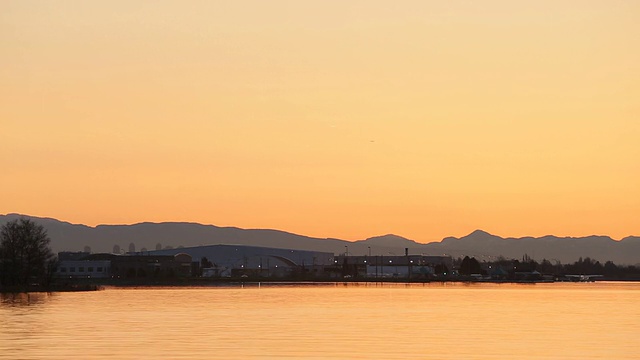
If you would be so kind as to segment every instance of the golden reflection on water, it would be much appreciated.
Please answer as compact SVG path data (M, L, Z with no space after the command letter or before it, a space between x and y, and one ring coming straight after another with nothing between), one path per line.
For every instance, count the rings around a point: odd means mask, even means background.
M37 292L33 293L0 293L0 304L3 306L35 306L43 304L48 301L52 297L56 295L54 293Z
M425 284L337 283L326 285L252 285L225 287L182 288L113 288L97 292L19 295L9 299L3 295L0 307L0 359L138 359L142 358L203 359L299 358L320 359L640 359L640 346L636 340L640 330L640 283L534 284Z

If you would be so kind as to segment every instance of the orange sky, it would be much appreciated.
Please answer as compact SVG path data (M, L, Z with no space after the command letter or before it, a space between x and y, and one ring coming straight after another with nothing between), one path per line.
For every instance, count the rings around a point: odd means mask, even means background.
M501 236L606 234L618 239L640 231L640 1L403 1L196 1L185 4L176 1L38 2L8 0L0 2L0 213L16 212L87 224L186 221L251 228L274 228L313 236L358 239L391 232L422 242L463 235L479 228Z

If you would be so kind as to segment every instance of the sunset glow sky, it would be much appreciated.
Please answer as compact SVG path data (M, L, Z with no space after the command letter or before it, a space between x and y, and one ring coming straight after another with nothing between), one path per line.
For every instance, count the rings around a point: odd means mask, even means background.
M92 225L170 221L186 221L247 228L272 228L313 236L354 240L392 232L424 243L448 236L461 236L479 228L501 236L547 235L574 236L601 234L618 238L640 234L640 1L190 1L62 1L0 1L0 213L21 213Z

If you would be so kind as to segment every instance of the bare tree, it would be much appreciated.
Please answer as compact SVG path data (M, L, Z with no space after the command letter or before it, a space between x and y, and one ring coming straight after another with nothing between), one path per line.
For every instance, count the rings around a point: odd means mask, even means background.
M33 283L48 285L55 269L56 260L50 248L50 240L44 227L28 219L23 218L6 223L0 230L0 283L5 286L12 287L24 287Z

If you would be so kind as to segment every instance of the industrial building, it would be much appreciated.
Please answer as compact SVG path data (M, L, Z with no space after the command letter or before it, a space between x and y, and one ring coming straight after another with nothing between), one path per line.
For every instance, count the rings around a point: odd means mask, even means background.
M282 277L289 276L296 272L303 272L311 274L321 274L326 266L334 264L334 254L326 252L274 248L238 245L209 245L202 246L160 250L138 253L140 255L171 255L182 253L190 255L194 261L201 264L201 275L205 277L226 277L248 275L267 277Z
M55 275L58 278L76 279L87 278L160 278L191 277L192 257L183 253L172 255L121 255L101 253L94 254L62 252L58 254L59 262Z
M59 265L55 276L61 278L164 279L180 277L229 278L247 277L254 278L281 278L307 280L356 278L361 279L429 279L440 276L446 276L453 267L452 258L447 256L408 255L408 248L404 256L392 255L356 256L338 255L326 252L286 249L239 245L209 245L201 246L121 254L59 253Z
M448 270L453 268L453 259L449 256L411 255L407 254L403 256L394 255L352 256L339 255L335 257L334 262L335 266L342 268L342 272L344 276L354 276L370 278L404 278L408 279L427 278L435 274L440 273L445 274Z

